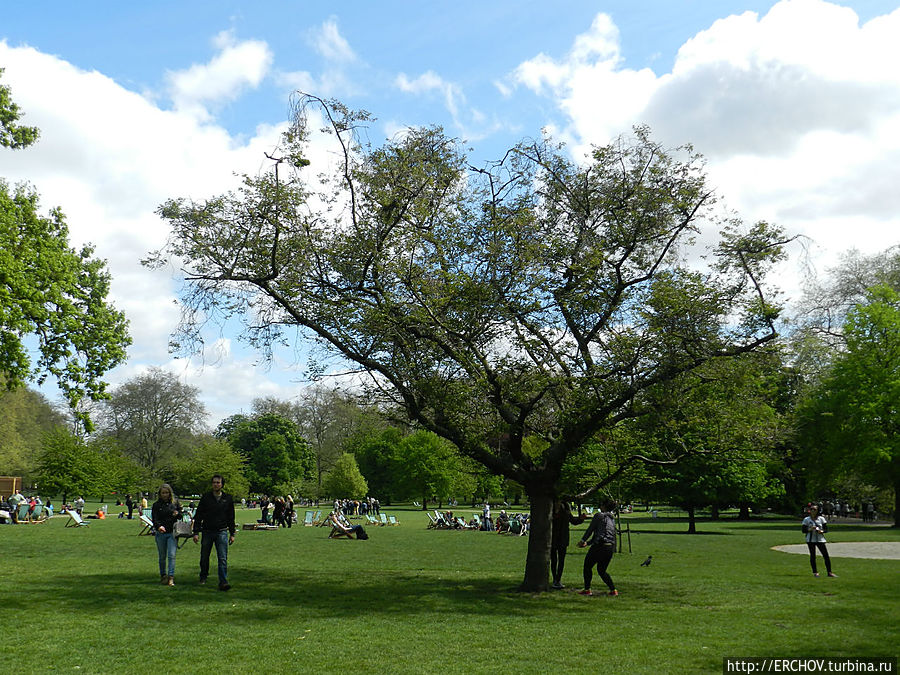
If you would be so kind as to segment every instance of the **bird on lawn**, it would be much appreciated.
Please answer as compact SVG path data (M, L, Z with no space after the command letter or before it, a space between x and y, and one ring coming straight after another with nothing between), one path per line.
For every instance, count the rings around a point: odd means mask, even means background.
M650 565L652 561L652 555L648 555L648 557L642 562L640 566L645 567L651 566Z

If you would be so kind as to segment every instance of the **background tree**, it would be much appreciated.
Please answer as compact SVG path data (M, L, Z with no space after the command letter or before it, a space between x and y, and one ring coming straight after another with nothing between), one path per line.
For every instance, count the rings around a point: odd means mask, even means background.
M837 357L830 372L803 403L799 414L801 439L806 451L806 466L821 487L827 487L835 481L856 475L872 485L893 490L895 527L900 521L898 498L900 491L900 358L900 293L883 284L870 289L866 302L851 309L843 328L847 350Z
M180 382L176 376L159 368L152 368L146 373L131 379L116 388L108 402L104 405L101 415L102 433L115 438L126 454L132 457L150 472L157 473L187 449L194 433L202 431L207 414L199 398L199 389Z
M315 458L309 445L300 435L296 425L289 420L274 414L262 414L238 425L229 438L229 444L247 460L245 472L251 492L272 493L276 486L291 486L303 480L315 477Z
M195 439L187 455L173 461L171 483L176 493L186 495L195 494L199 495L209 490L211 477L216 474L220 474L225 478L228 492L238 498L249 495L249 483L244 474L246 459L225 440L209 436L200 436Z
M464 469L456 449L451 443L431 432L420 430L403 438L398 445L394 457L395 487L400 498L422 499L423 508L427 508L427 502L435 500L448 501L460 484Z
M51 374L81 422L90 428L90 419L78 412L78 404L84 397L99 401L106 397L106 383L100 379L104 373L124 361L129 340L125 316L107 302L110 278L105 268L105 261L94 259L92 246L83 246L79 252L68 246L68 231L62 211L56 207L46 216L40 215L38 195L25 185L12 188L0 177L0 374L10 390L33 378L40 384ZM37 129L18 125L20 111L12 100L8 88L0 84L0 146L15 149L23 148L37 140ZM38 358L34 365L22 341L25 334L36 338Z
M316 461L316 493L321 492L322 478L334 465L343 452L345 443L368 421L369 416L350 394L336 387L326 387L320 383L307 388L298 401L283 401L270 397L256 399L253 403L254 416L269 413L279 415L294 422L313 450Z
M449 440L463 453L524 486L531 505L531 527L522 590L539 591L549 587L550 512L565 459L599 431L633 415L632 404L646 389L699 367L708 360L752 351L774 338L779 309L767 299L762 282L771 264L782 256L782 233L764 222L748 227L736 220L724 223L717 244L707 251L692 248L713 201L700 158L684 147L670 152L651 140L646 128L593 152L579 165L547 142L524 142L484 169L471 169L460 146L435 128L413 129L378 148L363 147L357 131L370 117L309 96L300 98L294 127L285 136L282 167L293 164L297 171L246 178L242 190L198 204L173 199L159 208L174 230L167 248L148 262L184 261L184 322L174 341L190 350L199 334L194 328L210 308L247 321L248 336L268 354L285 329L303 328L328 352L359 365L373 376L372 397L380 395L422 428ZM342 165L319 199L312 200L302 173L308 107L316 105L332 135ZM523 452L522 441L533 434L548 442L538 458ZM689 265L690 256L709 255L703 271ZM508 441L494 445L499 433Z
M325 494L334 499L359 499L368 495L368 484L360 471L355 458L352 454L344 453L336 461L332 469L326 474L323 484Z
M403 438L403 431L394 427L389 427L380 430L372 429L357 432L345 445L346 449L356 457L361 472L367 480L370 495L387 505L399 495L400 491L396 485L396 474L394 468L394 459Z
M0 384L0 473L6 475L21 476L26 484L34 483L36 479L34 474L44 438L47 433L65 425L65 417L38 392L26 387L22 387L8 392Z

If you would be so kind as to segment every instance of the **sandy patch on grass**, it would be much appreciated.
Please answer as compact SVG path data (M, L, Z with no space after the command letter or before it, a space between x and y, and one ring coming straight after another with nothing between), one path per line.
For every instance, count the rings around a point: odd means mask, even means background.
M839 557L900 560L900 542L828 542L827 546L830 557ZM808 546L804 544L783 545L771 547L775 550L788 553L808 555Z

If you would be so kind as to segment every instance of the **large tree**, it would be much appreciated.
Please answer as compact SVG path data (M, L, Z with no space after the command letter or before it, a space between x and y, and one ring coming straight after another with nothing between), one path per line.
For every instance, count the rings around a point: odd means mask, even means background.
M205 408L199 398L199 389L181 382L174 374L158 368L151 368L148 372L135 377L116 387L101 413L101 424L105 434L115 437L123 449L142 466L156 473L168 463L188 449L193 435L203 430L206 414Z
M594 150L580 165L548 142L525 142L511 149L502 160L479 169L470 167L461 146L436 128L412 129L377 148L362 145L359 132L369 118L335 103L304 96L274 171L246 181L240 192L197 203L175 198L159 209L174 229L168 246L150 261L184 260L184 322L175 342L190 348L211 308L246 320L248 339L269 351L285 330L300 328L318 342L322 351L355 363L373 376L373 392L402 407L415 423L454 443L460 451L523 486L531 501L532 525L522 590L548 589L551 508L564 459L596 433L632 415L632 402L648 388L715 359L752 351L773 338L779 309L764 294L763 279L771 263L782 255L782 233L764 222L748 227L736 220L727 221L715 245L702 252L693 246L714 200L699 158L688 147L668 151L652 140L647 129ZM321 114L337 150L340 169L313 199L303 175L306 120ZM533 434L547 440L539 456L523 452L523 440ZM708 255L703 264L691 264L701 252ZM703 242L715 238L705 229Z
M837 357L829 373L804 401L799 414L801 439L806 449L806 464L813 477L824 488L851 476L858 476L874 486L893 490L895 527L900 525L900 293L884 284L870 289L865 302L851 308L843 327L847 350Z
M106 397L106 383L100 379L104 373L124 361L130 340L124 315L107 302L111 280L104 261L94 258L93 248L87 245L78 250L69 247L66 219L59 208L51 209L47 215L40 214L39 199L33 189L23 185L12 188L0 177L0 371L8 388L13 389L31 378L41 384L49 374L53 376L79 420L90 429L91 421L77 406L82 399L100 400ZM38 137L37 129L18 125L20 111L12 101L8 87L0 85L0 147L19 149L32 144ZM23 340L26 335L36 339L38 357L35 364Z
M315 460L313 452L293 422L277 415L268 413L248 419L238 424L227 440L247 461L245 472L250 491L270 493L276 490L285 493L294 485L313 478L315 474Z

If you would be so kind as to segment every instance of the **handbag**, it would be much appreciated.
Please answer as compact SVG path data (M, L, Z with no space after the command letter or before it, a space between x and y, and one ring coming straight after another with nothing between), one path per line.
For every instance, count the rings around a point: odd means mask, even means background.
M179 538L189 538L193 536L193 532L192 523L189 521L178 520L174 522L173 533L176 539Z

